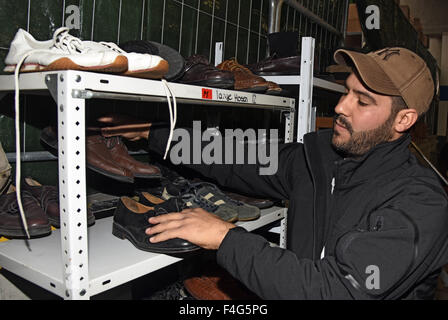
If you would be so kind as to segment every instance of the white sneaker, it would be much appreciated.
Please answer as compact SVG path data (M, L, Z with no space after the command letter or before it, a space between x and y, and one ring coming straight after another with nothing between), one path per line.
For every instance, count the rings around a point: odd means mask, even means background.
M123 75L145 78L155 79L159 79L166 75L169 70L169 66L168 62L159 56L155 55L137 53L133 52L129 53L118 47L115 43L109 42L100 42L84 41L85 46L91 48L100 49L100 46L102 46L127 57L128 61L128 69Z
M11 43L10 49L5 60L6 67L4 69L5 72L14 72L17 65L25 58L23 63L20 68L20 72L46 71L53 70L66 70L70 69L77 70L102 72L119 73L126 71L128 67L128 62L126 57L122 54L103 47L102 50L94 50L85 45L80 39L72 36L68 33L68 28L63 27L56 30L52 40L44 41L38 41L30 34L23 29L19 29Z

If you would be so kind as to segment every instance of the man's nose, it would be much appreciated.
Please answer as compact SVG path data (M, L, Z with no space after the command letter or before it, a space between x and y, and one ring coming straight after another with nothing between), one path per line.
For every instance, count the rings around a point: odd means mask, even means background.
M341 97L338 103L335 108L335 112L338 114L341 114L348 117L350 114L351 106L353 102L353 97L350 96L350 94L346 94Z

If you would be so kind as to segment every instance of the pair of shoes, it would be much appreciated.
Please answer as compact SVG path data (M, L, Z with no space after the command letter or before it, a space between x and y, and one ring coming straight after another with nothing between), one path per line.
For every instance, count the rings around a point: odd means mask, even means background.
M23 29L19 29L10 45L10 49L5 60L5 72L15 72L18 65L21 72L29 72L59 70L66 70L70 69L75 70L111 73L118 73L123 75L155 79L160 79L167 73L169 67L167 61L156 55L132 53L127 53L115 44L110 42L105 42L83 41L69 34L69 29L65 27L61 27L54 32L53 39L45 41L38 41L30 34Z
M178 81L178 82L186 84L210 87L219 88L225 88L229 89L233 88L235 83L234 76L232 72L221 70L211 65L208 60L205 56L195 54L186 59L186 61L183 75Z
M59 196L59 192L57 187L48 185L42 185L30 177L25 177L22 181L21 186L22 190L32 195L38 202L40 206L43 210L48 219L52 226L56 228L60 228L60 217ZM95 222L95 217L89 208L87 208L87 225L92 226Z
M161 178L160 169L155 166L149 165L136 160L129 154L127 148L120 137L107 138L100 135L92 135L86 137L86 149L87 167L92 170L115 180L128 183L134 183L134 177L141 178ZM53 127L49 126L42 130L40 140L54 150L58 149L57 130Z
M197 198L201 201L205 201L210 202L214 205L216 205L224 207L234 211L236 213L234 222L237 220L242 221L249 221L257 219L260 217L260 209L254 206L244 203L244 202L235 200L229 197L215 185L211 183L205 182L199 182L197 183L192 183L191 185Z
M162 198L167 199L174 197L181 197L185 202L189 204L188 207L200 207L207 211L216 215L226 222L234 222L238 220L243 221L249 221L254 220L260 217L260 210L257 206L250 205L238 200L233 199L228 196L215 185L207 182L197 182L191 183L185 179L165 186L162 193Z
M160 169L155 166L143 163L135 159L129 155L127 148L119 136L107 138L100 135L87 136L86 142L87 167L101 174L116 180L129 183L133 183L135 177L148 179L161 178Z
M235 81L234 85L234 89L237 90L250 92L263 93L267 90L269 85L265 79L252 73L250 70L237 62L236 58L232 58L223 62L217 66L218 69L232 72L234 76Z
M232 208L228 206L223 202L219 202L216 204L210 199L205 198L197 194L193 193L184 193L179 196L172 196L167 193L165 188L161 199L176 200L182 204L181 207L184 208L194 209L195 208L201 208L215 215L224 221L229 222L234 222L238 220L238 213ZM157 197L147 192L136 192L140 202L145 205L150 206L157 202Z
M150 197L146 205L136 201L128 197L121 197L114 213L112 234L121 239L127 239L138 249L145 251L159 253L169 254L191 252L201 248L185 240L177 238L157 243L151 243L149 240L150 236L145 233L145 230L153 225L149 223L148 219L155 216L172 212L181 212L184 208L182 202L175 198L166 201L155 197Z

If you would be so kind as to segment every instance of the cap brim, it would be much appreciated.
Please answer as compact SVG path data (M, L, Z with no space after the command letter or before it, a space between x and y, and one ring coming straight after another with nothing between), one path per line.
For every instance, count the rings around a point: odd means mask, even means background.
M375 92L382 94L395 96L399 96L401 95L398 89L381 67L374 59L374 58L369 55L342 49L335 51L334 58L337 64L349 66L351 62L368 88Z

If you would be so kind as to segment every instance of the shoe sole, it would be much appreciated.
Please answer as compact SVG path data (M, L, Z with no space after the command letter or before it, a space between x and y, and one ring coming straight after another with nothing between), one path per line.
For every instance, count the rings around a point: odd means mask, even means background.
M134 172L134 176L135 178L144 179L159 179L163 177L162 174L145 175L139 174L135 174Z
M225 89L229 89L234 87L234 81L232 80L222 80L214 79L216 80L210 79L212 80L204 80L193 82L181 82L181 83L189 85L218 88Z
M262 86L257 86L246 88L236 88L235 86L235 90L249 92L258 93L262 93L266 91L268 87L269 86L266 85Z
M20 72L26 73L27 72L40 72L62 70L69 70L90 71L94 72L115 73L121 73L126 71L128 67L128 59L124 56L118 56L113 63L107 65L101 66L93 66L89 67L81 66L72 61L71 59L66 57L58 59L47 66L36 64L23 64L21 67ZM4 70L6 72L14 72L17 65L7 65Z
M169 70L165 77L167 80L172 82L178 79L182 76L184 72L185 60L179 52L175 50L168 46L152 41L147 41L151 44L156 47L158 51L157 55L161 57L168 62L169 66Z
M258 216L250 217L242 219L241 217L238 217L238 221L252 221L257 219L261 216L259 214Z
M24 229L10 230L12 229L5 228L1 228L0 226L0 234L6 238L27 238L27 236ZM49 235L51 232L51 228L50 224L42 226L29 228L28 230L30 237L41 237Z
M122 240L126 239L130 241L137 249L149 252L167 254L183 253L188 252L199 250L201 248L196 246L187 248L179 248L163 249L155 247L148 247L140 245L132 235L132 234L128 232L125 228L115 222L113 222L112 234L118 238L122 239Z
M168 73L169 67L168 61L162 60L157 66L152 68L134 71L129 71L129 70L123 73L123 75L128 76L141 78L152 79L161 79Z
M91 170L96 172L107 177L121 182L130 183L134 183L134 179L125 176L115 175L102 169L98 168L88 164L87 167Z
M289 75L300 75L300 73L297 69L297 71L293 70L293 71L286 72L288 71L280 72L252 72L256 75L263 76L272 76Z

